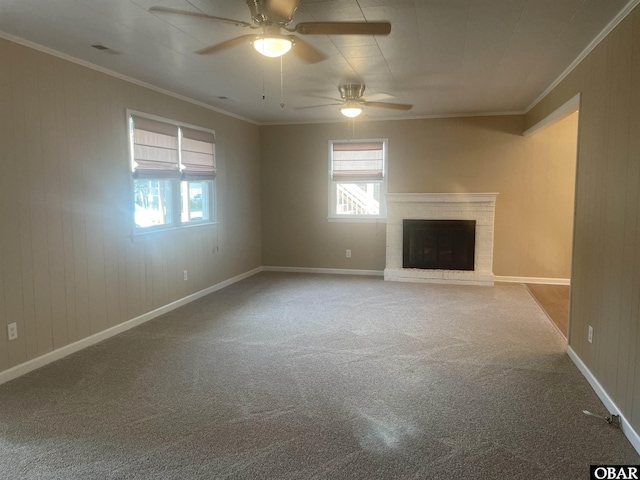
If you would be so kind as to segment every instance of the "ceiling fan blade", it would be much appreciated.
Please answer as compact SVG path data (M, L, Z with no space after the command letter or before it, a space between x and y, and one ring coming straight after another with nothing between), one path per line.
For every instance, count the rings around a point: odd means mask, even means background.
M316 63L321 61L325 59L326 55L321 52L307 42L299 38L293 37L289 37L294 40L294 44L291 50L291 52L298 56L303 60L308 63Z
M252 24L242 21L220 17L213 16L202 13L182 10L165 7L158 6L154 6L147 10L151 13L167 14L174 15L188 16L206 19L222 23L232 24L233 25L243 27L251 27Z
M215 54L227 49L228 49L240 44L247 43L258 36L252 34L248 34L233 38L229 40L219 43L215 45L204 48L195 52L196 53L202 55L206 55Z
M395 96L390 94L384 93L373 93L375 94L367 95L365 101L377 101L395 98Z
M388 103L382 102L373 102L365 101L363 104L366 106L385 108L400 110L409 110L414 106L409 104Z
M391 24L387 22L304 22L296 24L294 32L304 35L388 35L391 30Z
M294 109L300 110L314 108L329 106L334 106L341 105L344 103L342 102L337 102L339 103L335 103L316 105L309 106L295 107Z

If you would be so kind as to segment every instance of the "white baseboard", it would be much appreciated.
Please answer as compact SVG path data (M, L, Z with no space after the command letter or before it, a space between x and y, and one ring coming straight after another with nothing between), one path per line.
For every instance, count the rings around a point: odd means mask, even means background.
M384 276L384 270L368 270L346 269L321 268L301 267L269 266L263 266L261 271L274 272L303 273L326 274L360 275L367 276ZM504 276L494 276L494 282L521 283L561 285L570 285L570 279L556 278L526 277Z
M262 266L254 269L224 281L154 310L92 335L11 368L0 373L0 385L55 361L135 327L186 304L258 273L262 271Z
M494 276L494 282L519 283L539 284L560 285L570 285L570 279L558 278L525 277L507 276Z
M358 275L367 276L383 276L384 272L381 270L368 270L346 269L318 268L298 267L263 266L262 271L278 272L301 273L328 274Z
M612 414L619 415L621 422L621 429L636 451L640 454L640 435L636 432L604 389L598 381L593 375L584 363L569 345L566 350L569 356L589 383L605 406L608 411Z

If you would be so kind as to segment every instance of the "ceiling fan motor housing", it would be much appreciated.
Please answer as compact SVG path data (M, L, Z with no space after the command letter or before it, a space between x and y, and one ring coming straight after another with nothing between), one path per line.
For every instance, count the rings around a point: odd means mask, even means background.
M247 0L247 4L251 12L252 20L257 24L262 26L266 23L282 26L289 24L292 20L293 14L297 8L297 2L285 2L287 8L283 8L283 1L279 5L272 0Z
M339 86L340 95L342 99L347 100L356 100L363 96L365 90L365 86L361 84L347 84Z

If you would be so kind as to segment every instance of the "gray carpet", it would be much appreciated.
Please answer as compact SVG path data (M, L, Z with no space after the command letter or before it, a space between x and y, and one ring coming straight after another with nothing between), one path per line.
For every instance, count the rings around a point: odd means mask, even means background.
M467 287L382 282L379 278L269 273L262 273L208 296L146 324L1 386L0 391L0 478L7 479L205 479L216 478L341 479L589 479L589 464L639 464L640 459L620 430L582 414L583 408L604 415L604 407L565 353L564 341L523 286Z

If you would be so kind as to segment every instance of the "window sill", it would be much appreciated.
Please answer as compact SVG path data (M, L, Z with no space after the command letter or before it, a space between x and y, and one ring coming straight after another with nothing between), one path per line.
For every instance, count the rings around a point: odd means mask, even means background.
M328 222L349 223L386 223L387 220L386 217L366 217L344 216L337 217L335 216L326 217Z
M151 227L147 230L148 229L140 229L134 227L134 232L133 236L135 237L164 232L171 231L175 231L187 229L203 227L210 226L217 226L219 222L202 222L204 223L188 224L178 226L160 227Z

